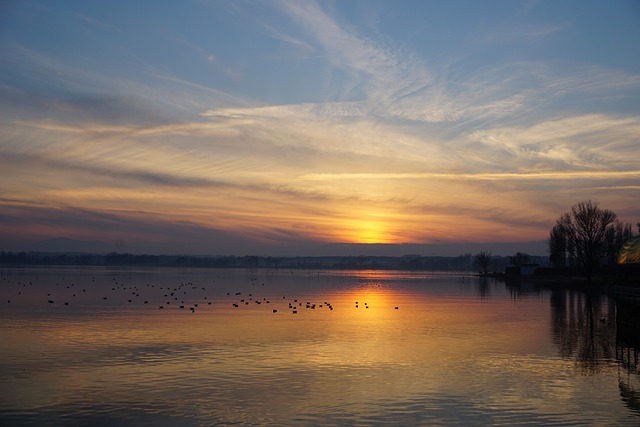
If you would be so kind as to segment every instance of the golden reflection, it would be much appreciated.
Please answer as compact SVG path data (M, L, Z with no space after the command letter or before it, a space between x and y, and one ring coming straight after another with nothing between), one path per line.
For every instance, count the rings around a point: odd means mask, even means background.
M372 284L362 288L358 288L344 294L343 297L343 302L346 304L351 304L353 308L366 310L375 309L371 312L379 313L381 308L382 309L394 308L393 303L393 294L381 288L377 288L378 285Z
M102 304L89 299L66 307L45 304L38 318L31 310L14 320L8 315L0 332L3 365L17 367L15 374L8 375L5 388L12 390L3 403L15 407L38 407L77 402L88 395L103 404L118 405L124 400L157 402L171 411L178 395L212 411L213 418L224 411L227 422L262 424L264 419L244 419L234 409L241 400L249 412L261 413L265 405L283 417L274 421L281 425L309 410L310 401L329 411L346 404L369 412L371 401L410 406L421 400L435 406L448 402L470 405L495 413L496 408L517 411L525 404L554 415L559 404L570 406L588 397L604 403L613 386L615 409L619 408L618 395L630 402L637 395L635 383L620 383L619 391L614 377L603 377L604 370L590 373L587 382L572 358L557 357L557 347L549 338L548 301L541 298L513 299L493 288L489 298L478 298L475 280L462 288L435 280L419 280L426 272L359 271L313 276L287 274L257 279L234 271L232 278L220 279L214 295L193 314L172 304L160 310L157 304ZM203 279L182 269L164 280L170 281ZM242 294L227 295L226 286L242 290ZM24 299L25 308L42 303ZM288 306L297 302L297 315ZM216 275L221 272L209 271L204 276ZM596 387L602 380L608 388ZM42 297L51 290L40 289Z

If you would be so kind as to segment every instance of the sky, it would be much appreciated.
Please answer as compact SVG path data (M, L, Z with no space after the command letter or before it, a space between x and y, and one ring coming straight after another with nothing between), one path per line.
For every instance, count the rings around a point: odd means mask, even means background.
M521 251L544 255L544 245L529 246L547 239L556 219L578 201L593 200L633 225L640 220L640 1L599 1L305 1L41 1L0 1L0 250L36 249L39 242L60 237L101 244L115 251L225 255L330 255L338 249L366 254L368 247L438 256L438 247L459 251L501 244L521 245Z

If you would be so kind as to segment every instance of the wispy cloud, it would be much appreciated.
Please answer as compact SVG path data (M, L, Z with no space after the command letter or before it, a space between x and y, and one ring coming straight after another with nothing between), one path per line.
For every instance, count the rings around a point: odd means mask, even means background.
M527 127L509 127L475 131L469 135L470 141L478 141L490 148L490 152L502 152L510 155L512 164L516 167L523 167L529 164L538 168L561 170L567 168L573 170L582 168L597 171L613 170L619 172L630 169L637 170L637 162L633 159L634 145L633 140L640 130L640 117L617 117L595 114L571 117L537 123ZM546 167L539 162L548 161Z
M354 173L332 174L307 174L302 176L301 179L318 180L323 181L329 179L341 180L348 179L379 179L383 180L394 179L418 179L469 180L497 181L504 180L528 180L532 181L547 180L603 179L618 178L640 178L640 170L633 171L567 171L545 172L513 173L443 173L433 172L411 173Z
M279 30L271 25L265 25L265 27L270 36L276 39L284 42L296 48L301 50L307 54L312 54L316 51L310 44L300 38L296 38L291 35Z
M607 103L612 101L611 93L617 91L620 97L629 96L628 90L636 91L640 85L640 76L598 66L557 62L514 62L498 63L491 67L477 69L472 73L463 70L468 66L463 58L448 65L442 63L429 65L426 60L408 49L395 46L390 42L373 39L358 34L357 28L342 24L314 2L285 2L278 3L284 11L306 30L309 41L325 52L334 66L351 72L361 91L358 108L359 112L382 119L401 120L430 123L465 123L475 126L488 120L521 119L523 113L542 118L554 114L553 104L565 98L588 97L591 103L598 98ZM496 30L496 41L513 40L519 37L544 37L564 29L567 24L544 24L536 26L518 26L511 37L504 29ZM602 93L607 93L608 100L603 100Z
M278 3L307 33L325 54L334 66L352 72L352 78L360 81L359 86L363 91L361 100L368 101L368 110L375 114L384 114L396 102L420 92L433 83L434 78L426 67L423 60L409 52L402 52L373 39L358 34L353 27L348 29L341 25L314 2L283 1ZM396 107L394 115L398 116L401 109Z
M30 100L49 104L46 108L53 109L56 114L82 114L86 120L105 121L111 118L113 122L156 122L197 117L198 113L208 108L225 105L249 106L250 102L245 98L180 77L158 67L123 47L124 60L137 71L121 76L117 64L109 64L105 69L96 69L91 62L75 62L65 58L58 58L50 54L33 50L18 43L0 41L0 46L7 54L0 62L3 66L24 81L21 86L34 87L37 93L7 85L2 90L21 98L21 103ZM4 101L4 108L9 109L13 106ZM34 111L43 111L46 106L42 106ZM91 108L81 104L91 102ZM49 85L58 87L53 91ZM45 89L39 89L46 82Z
M485 43L496 45L513 44L523 42L533 43L558 32L565 30L571 26L570 22L558 23L530 24L525 24L521 23L511 23L486 31L481 39Z

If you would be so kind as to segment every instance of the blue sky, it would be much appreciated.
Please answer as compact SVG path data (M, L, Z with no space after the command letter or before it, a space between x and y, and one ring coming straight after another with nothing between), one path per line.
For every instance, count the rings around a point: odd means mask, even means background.
M640 219L640 162L638 152L640 129L640 4L636 1L329 1L190 1L82 2L8 1L0 5L0 127L0 234L6 250L32 248L40 240L57 237L102 241L121 250L167 253L248 254L320 254L334 243L441 244L473 244L545 240L557 217L576 203L591 198L633 224Z

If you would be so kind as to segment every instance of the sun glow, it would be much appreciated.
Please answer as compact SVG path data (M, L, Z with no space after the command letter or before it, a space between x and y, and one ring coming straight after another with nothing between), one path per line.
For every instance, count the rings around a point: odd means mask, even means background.
M379 214L366 214L361 217L351 219L346 222L345 238L352 243L363 243L367 244L380 243L394 243L394 239L390 232L389 221Z

